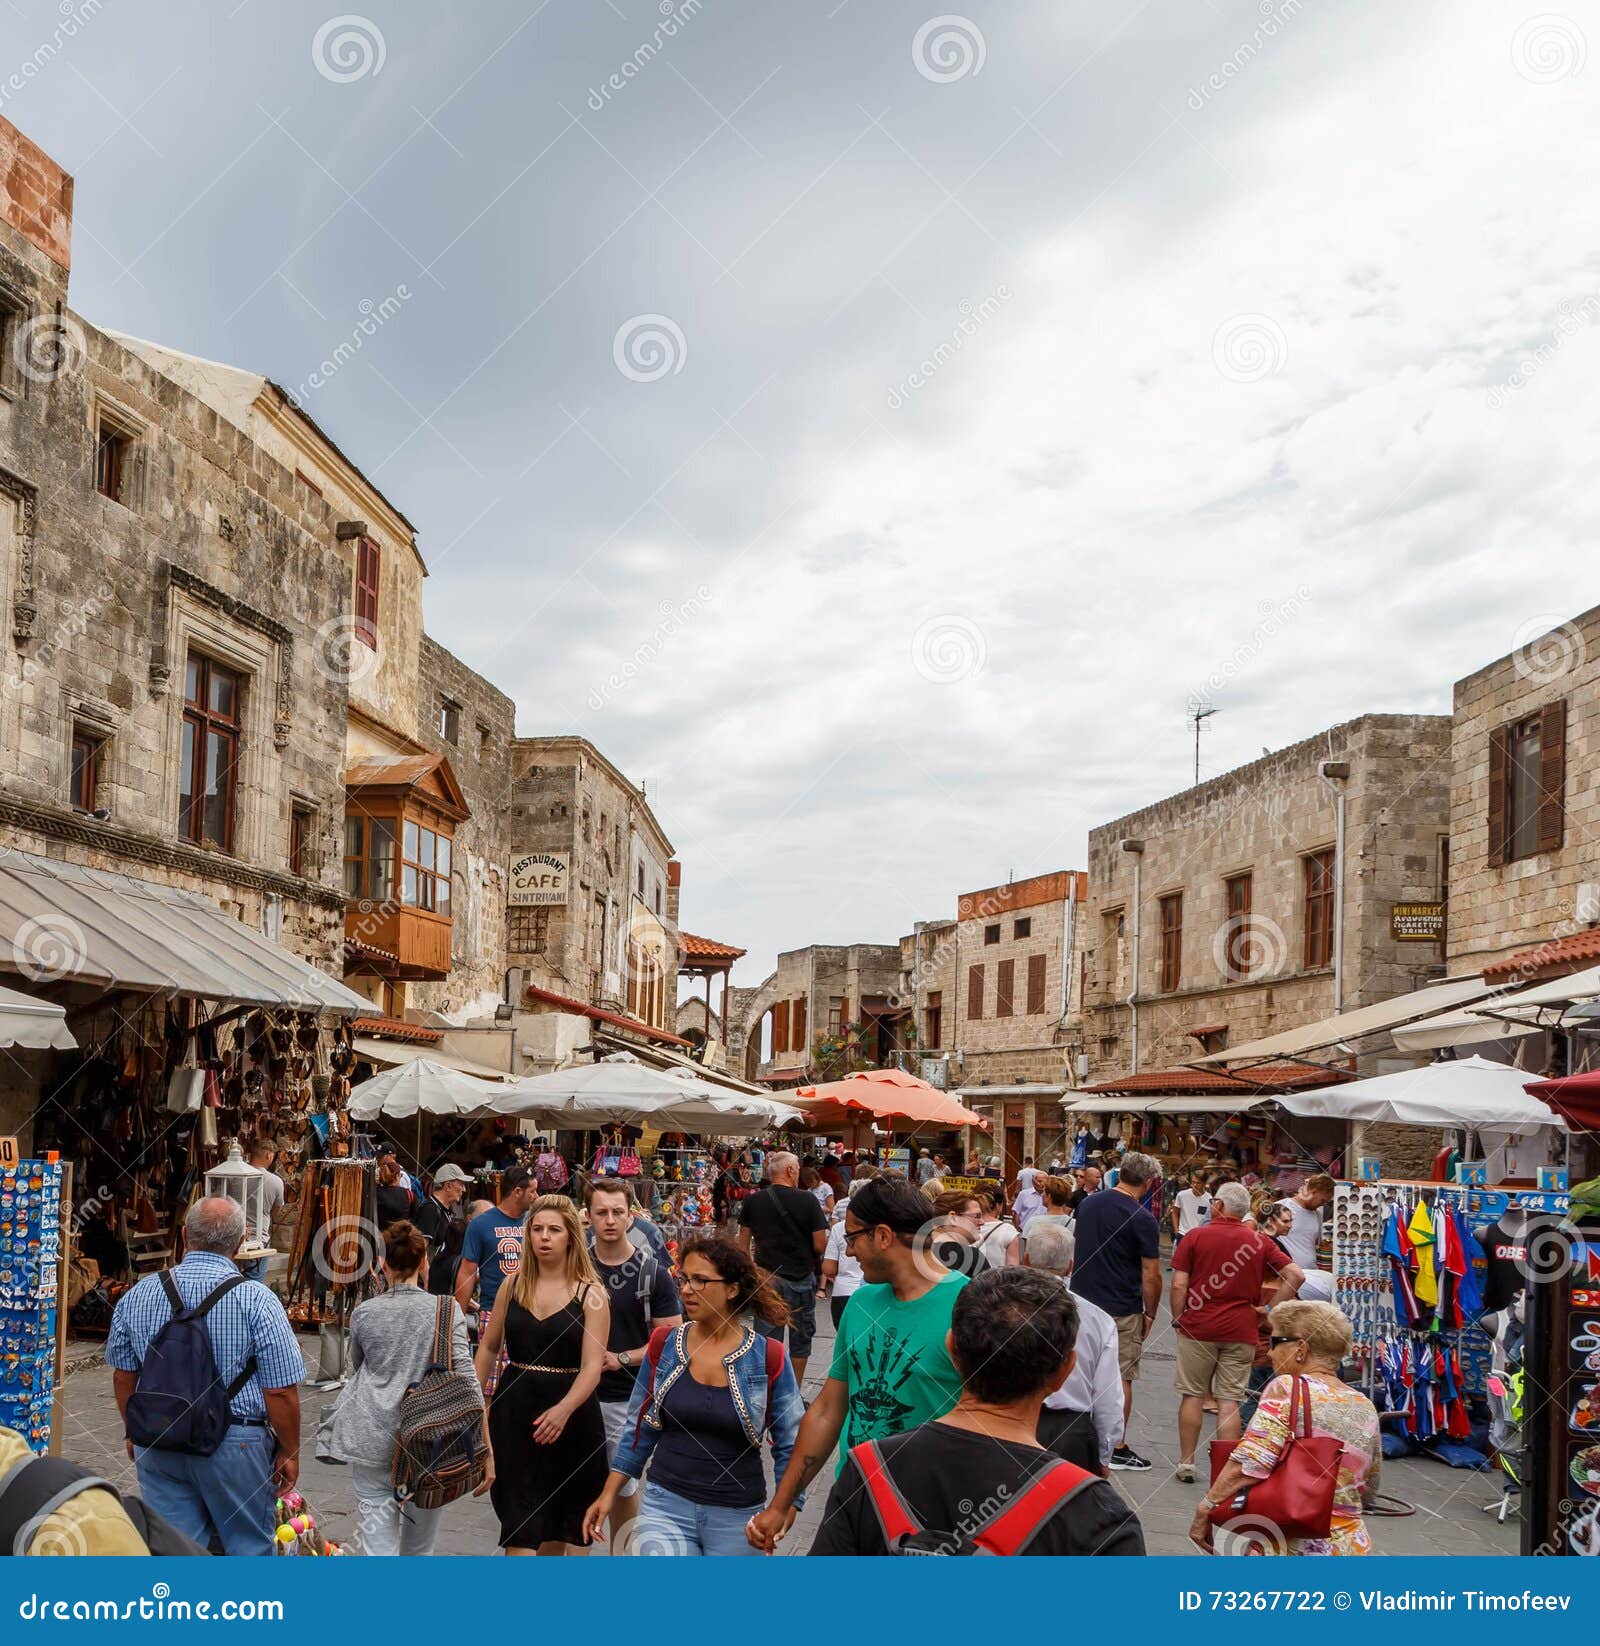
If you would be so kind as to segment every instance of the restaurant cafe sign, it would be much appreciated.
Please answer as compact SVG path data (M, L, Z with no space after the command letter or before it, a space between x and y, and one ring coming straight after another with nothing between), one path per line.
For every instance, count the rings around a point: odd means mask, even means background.
M512 907L545 907L566 905L569 870L569 855L565 853L532 853L512 861L510 866L508 905Z

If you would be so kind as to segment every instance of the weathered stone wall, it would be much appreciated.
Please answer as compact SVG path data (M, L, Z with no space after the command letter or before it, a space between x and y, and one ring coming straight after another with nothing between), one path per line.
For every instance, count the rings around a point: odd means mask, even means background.
M0 117L0 220L58 267L64 277L69 268L73 202L73 180L62 168L8 121Z
M416 716L419 743L447 758L472 812L471 818L457 827L452 852L452 965L450 978L440 983L416 983L408 986L407 1003L463 1021L492 1015L502 993L506 956L506 894L509 857L511 747L515 730L515 704L510 698L426 634L420 639ZM442 734L438 709L442 699L459 708L458 735L453 742Z
M348 578L327 507L239 431L117 342L68 311L60 320L61 353L0 383L0 563L5 685L0 697L0 839L9 845L204 892L252 925L276 931L289 946L338 973L342 914L339 886L346 687L338 672L319 668L317 634L349 608ZM245 673L237 819L233 851L201 849L177 839L184 659L193 648ZM0 225L0 285L34 325L48 322L63 289L32 245ZM110 813L104 822L73 813L67 801L70 749L75 724L106 740L97 803ZM94 489L95 430L109 416L131 437L121 502ZM291 807L298 803L314 810L312 864L305 880L287 872Z
M1318 762L1337 758L1352 763L1346 784L1345 1008L1384 999L1441 973L1437 946L1395 942L1389 931L1390 904L1437 896L1440 842L1448 827L1449 720L1441 716L1372 715L1340 726L1091 831L1089 839L1089 896L1077 939L1085 992L1073 1005L1073 1022L1089 1060L1088 1084L1131 1070L1129 993L1134 942L1134 856L1119 848L1124 838L1142 839L1141 878L1142 929L1138 980L1140 1072L1177 1067L1201 1054L1190 1028L1225 1024L1235 1045L1328 1015L1334 1010L1333 968L1305 966L1304 857L1335 844L1335 796L1317 776ZM1255 964L1245 979L1232 982L1225 972L1227 933L1225 878L1247 871L1252 875L1249 955ZM1180 979L1176 990L1160 991L1160 899L1171 891L1183 893Z
M1579 919L1577 886L1600 879L1600 696L1600 606L1455 683L1452 741L1453 770L1448 945L1451 974L1467 974L1516 951L1581 930L1593 922ZM1560 698L1566 701L1565 835L1561 847L1494 867L1488 861L1488 770L1490 733L1494 728L1524 720Z

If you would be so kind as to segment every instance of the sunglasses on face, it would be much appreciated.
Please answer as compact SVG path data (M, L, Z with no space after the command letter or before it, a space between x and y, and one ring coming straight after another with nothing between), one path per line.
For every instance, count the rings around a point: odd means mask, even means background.
M1306 1340L1290 1336L1271 1336L1269 1340L1270 1348L1275 1349L1288 1345L1302 1343Z

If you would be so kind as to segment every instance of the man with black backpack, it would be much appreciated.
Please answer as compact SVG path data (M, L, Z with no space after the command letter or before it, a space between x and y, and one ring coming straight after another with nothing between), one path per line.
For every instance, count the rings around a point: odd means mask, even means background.
M243 1208L227 1198L206 1198L193 1205L184 1221L186 1256L174 1269L146 1276L122 1296L114 1311L106 1354L144 1500L160 1515L202 1546L216 1536L228 1554L268 1555L274 1548L275 1499L292 1488L298 1475L300 1432L299 1382L305 1375L304 1361L281 1302L264 1284L243 1278L232 1260L246 1235Z

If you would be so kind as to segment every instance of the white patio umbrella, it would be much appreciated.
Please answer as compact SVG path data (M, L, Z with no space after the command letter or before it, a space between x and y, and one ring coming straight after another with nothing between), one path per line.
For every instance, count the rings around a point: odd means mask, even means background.
M1278 1095L1273 1100L1296 1115L1445 1128L1449 1127L1502 1132L1566 1126L1553 1110L1524 1091L1528 1073L1475 1056L1314 1090Z
M550 1127L590 1128L617 1125L750 1136L798 1117L798 1111L753 1094L748 1096L698 1079L687 1071L655 1069L624 1053L598 1062L520 1080L496 1095L492 1112L504 1116L531 1117Z
M416 1156L420 1167L424 1115L434 1115L461 1118L493 1114L493 1097L507 1089L502 1083L475 1077L423 1057L386 1069L352 1089L347 1111L353 1120L417 1118Z

